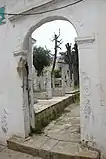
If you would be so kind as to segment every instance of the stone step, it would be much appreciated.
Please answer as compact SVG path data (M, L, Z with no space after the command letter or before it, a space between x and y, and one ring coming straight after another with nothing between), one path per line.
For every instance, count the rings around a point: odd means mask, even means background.
M0 143L0 159L43 159L41 158L36 156L36 157L33 156L28 154L14 151L7 148L6 145L1 145Z
M85 149L82 149L78 143L68 142L58 141L51 139L49 139L45 136L37 136L33 137L35 138L31 137L26 140L17 137L13 137L8 140L7 143L8 148L13 150L29 154L33 156L36 156L41 157L45 159L99 159L99 154L98 152Z

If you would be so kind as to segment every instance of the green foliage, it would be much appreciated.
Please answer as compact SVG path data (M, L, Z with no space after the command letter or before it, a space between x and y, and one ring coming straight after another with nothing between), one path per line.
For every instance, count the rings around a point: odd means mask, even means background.
M50 65L51 61L50 50L46 49L45 49L42 47L34 47L33 52L33 64L35 68L37 70L37 74L39 77L42 73L45 66L46 67Z

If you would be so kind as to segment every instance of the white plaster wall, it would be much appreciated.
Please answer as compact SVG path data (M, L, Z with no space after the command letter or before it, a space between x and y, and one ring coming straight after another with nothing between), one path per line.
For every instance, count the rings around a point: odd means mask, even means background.
M105 53L106 47L105 43L106 39L105 35L106 33L106 21L104 17L106 13L106 0L84 0L84 1L76 5L69 7L65 9L41 15L27 16L21 18L14 22L10 22L5 25L0 26L0 34L2 38L0 38L1 50L0 52L2 56L0 63L1 74L0 83L0 103L1 101L0 110L0 119L3 115L3 110L7 109L9 113L8 122L9 127L8 129L8 133L5 135L1 129L0 132L0 140L4 139L12 134L17 134L24 135L24 126L22 106L22 90L20 86L21 85L21 81L16 71L17 62L13 55L14 51L22 48L27 49L27 37L36 29L40 26L46 22L53 20L59 19L68 20L74 25L79 36L84 37L81 39L85 39L85 36L90 36L95 35L95 40L90 47L86 44L82 45L79 45L80 65L80 70L81 92L81 117L82 139L92 141L99 148L105 151L106 147L106 140L105 136L106 132L106 98L105 100L106 94L106 83L105 85L106 77L105 71L106 65L106 61L105 63L106 55ZM82 80L83 80L82 74L84 71L86 75L90 80L90 87L91 94L90 98L91 104L91 109L93 113L89 114L90 117L87 121L85 118L84 111L83 107L85 107L84 102L85 97ZM41 8L36 11L41 11L53 8L67 4L70 1L66 0L60 4L60 1L53 5L51 5L47 8ZM10 120L14 117L20 120ZM25 41L26 45L22 46ZM24 3L19 1L16 3Z
M92 0L92 2L86 1L86 6L90 6L89 7L85 7L83 11L85 12L82 17L84 22L82 26L86 28L87 33L88 35L92 34L90 32L94 33L96 39L93 46L93 50L83 49L80 50L80 69L86 70L86 71L90 78L91 84L91 97L92 103L91 101L92 107L92 112L89 120L88 121L84 120L84 113L85 112L81 113L82 117L82 127L84 123L84 130L82 134L82 138L84 138L87 140L93 141L94 145L96 146L104 152L105 156L106 156L106 107L106 80L106 76L105 72L106 68L106 60L105 62L106 56L106 52L105 54L106 46L106 36L105 38L106 30L106 21L104 17L106 13L106 1L98 1ZM88 18L84 19L85 15L89 15ZM79 48L83 47L80 44ZM87 65L88 60L89 61L89 65ZM81 33L84 35L84 32ZM81 87L82 93L83 91ZM85 63L85 68L84 66ZM86 133L86 138L85 136Z
M105 74L106 66L106 60L105 62L106 56L106 52L105 54L106 46L106 35L105 37L106 31L106 18L105 20L104 16L106 13L106 1L103 1L101 5L101 2L98 3L97 12L98 10L98 17L96 18L100 19L98 21L98 25L96 26L98 30L97 35L98 42L98 46L97 50L98 51L99 73L99 77L100 81L99 82L99 86L97 87L98 91L98 96L100 96L100 99L98 104L98 108L96 114L97 112L97 120L95 133L97 134L96 139L98 143L100 143L102 151L103 149L105 153L106 156L106 72ZM99 124L99 128L98 130L98 126Z
M10 0L12 1L5 0L5 3L7 7L7 11L9 12L16 13L27 11L25 10L30 9L36 6L37 7L41 5L45 5L43 4L54 1L52 0L35 0L37 1L33 0L17 0L19 1L15 0Z
M14 48L16 48L16 40L18 36L16 31L13 31L13 28L9 21L7 24L0 26L0 36L1 34L0 43L0 52L1 56L0 61L0 142L4 143L8 137L10 137L13 135L18 135L24 137L25 135L24 127L24 123L23 108L22 109L23 103L23 97L22 90L21 85L22 87L22 82L18 75L16 70L17 68L17 59L14 58L13 55ZM11 38L12 36L12 40Z

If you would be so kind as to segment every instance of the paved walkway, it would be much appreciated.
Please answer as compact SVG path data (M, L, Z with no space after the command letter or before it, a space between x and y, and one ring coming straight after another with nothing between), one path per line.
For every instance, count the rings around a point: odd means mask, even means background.
M8 149L4 146L0 145L0 159L42 159L39 157L33 157L33 156L22 153L14 151Z
M46 158L51 159L51 157L57 159L67 158L68 159L74 156L76 156L76 158L80 158L84 159L85 157L91 159L97 159L98 157L98 153L94 151L89 150L85 147L86 148L82 148L82 147L79 142L80 142L80 108L78 104L72 104L74 105L70 105L66 108L65 109L64 113L58 119L53 121L46 127L44 129L43 133L38 135L34 135L30 137L25 140L20 138L14 137L10 139L7 146L13 149L17 149L19 151L25 152L27 153Z
M25 143L30 146L31 145L33 145L37 148L44 149L50 151L60 152L64 151L66 153L70 152L74 153L78 151L78 148L80 140L80 135L79 131L80 125L80 111L79 113L80 108L78 104L72 104L65 108L65 109L63 114L57 119L51 122L48 126L44 128L43 133L39 135L34 135L26 141L23 143Z
M30 138L24 143L36 145L36 147L39 147L43 149L57 151L61 151L63 148L66 152L70 151L70 150L75 152L77 148L77 145L80 140L79 127L80 127L79 112L79 105L73 104L73 106L71 105L68 106L65 110L61 117L60 117L56 120L52 121L44 130L44 133L40 135L35 135L31 138ZM3 146L0 146L0 159L42 159L38 157L35 157L22 153L10 150ZM72 142L71 144L69 143Z
M75 104L73 104L69 105L66 109L65 107L65 110L61 117L60 117L56 120L52 121L44 130L44 134L42 135L44 135L50 138L50 139L54 139L59 141L67 142L71 141L69 142L79 143L80 141L80 110L79 112L80 108L79 105Z

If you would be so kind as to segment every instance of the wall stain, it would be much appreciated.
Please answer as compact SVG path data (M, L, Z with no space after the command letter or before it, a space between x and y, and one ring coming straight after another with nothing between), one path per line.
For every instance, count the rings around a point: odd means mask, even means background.
M17 71L20 77L24 77L22 76L25 75L26 71L25 64L26 66L26 60L21 57L19 61L18 62Z
M96 87L100 97L100 105L102 108L105 104L104 105L103 93L103 91L104 93L103 88L101 84L96 84Z
M89 78L85 72L82 72L82 80L83 84L84 96L90 96L92 92L91 89L91 81L90 76Z
M91 79L87 74L86 72L82 72L82 84L84 99L83 103L84 109L84 113L85 119L89 119L89 115L90 116L93 114L92 111L91 96L92 92L91 87Z
M89 118L89 117L92 113L91 105L91 101L89 99L85 99L84 102L84 115L86 119Z
M4 114L1 118L1 128L4 133L7 133L8 131L8 125L7 121L8 115L7 111L4 109Z

